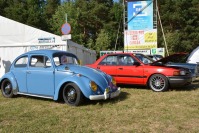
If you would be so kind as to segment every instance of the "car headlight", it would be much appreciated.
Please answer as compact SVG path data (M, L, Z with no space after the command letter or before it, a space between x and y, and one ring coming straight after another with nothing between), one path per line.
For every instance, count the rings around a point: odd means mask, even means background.
M94 81L90 81L90 87L93 91L97 91L97 85Z
M184 71L180 71L180 75L186 75L186 72Z
M186 72L183 70L179 71L174 71L173 75L176 76L182 75L186 75Z
M113 77L112 80L113 85L117 86L115 85L117 84L115 79Z

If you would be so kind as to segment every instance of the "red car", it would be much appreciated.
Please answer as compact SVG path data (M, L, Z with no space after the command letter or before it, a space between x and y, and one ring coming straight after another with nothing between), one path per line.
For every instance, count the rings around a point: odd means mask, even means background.
M118 85L119 84L128 84L143 85L148 86L154 91L165 91L169 89L169 87L178 87L187 85L191 83L192 81L191 72L186 68L171 66L166 66L163 64L156 62L155 62L150 58L142 54L122 53L117 53L113 54L107 54L98 59L94 64L86 65L90 67L99 69L110 75L114 77Z

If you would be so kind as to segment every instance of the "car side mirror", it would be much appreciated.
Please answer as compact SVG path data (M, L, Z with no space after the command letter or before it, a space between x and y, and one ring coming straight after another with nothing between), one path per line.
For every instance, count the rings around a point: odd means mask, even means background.
M134 62L135 67L136 66L139 66L141 64L138 62Z

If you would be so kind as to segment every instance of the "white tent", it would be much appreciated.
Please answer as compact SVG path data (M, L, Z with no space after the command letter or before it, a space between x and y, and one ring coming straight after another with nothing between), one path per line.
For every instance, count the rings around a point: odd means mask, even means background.
M199 63L199 46L191 52L187 60L187 63L196 63L194 64Z
M0 77L6 72L8 71L11 64L14 59L19 55L26 52L31 50L42 49L55 49L67 51L71 52L77 55L80 60L81 60L83 65L93 63L96 59L96 53L94 50L90 50L70 40L64 41L62 41L61 37L57 35L37 29L33 27L20 23L4 17L0 16Z

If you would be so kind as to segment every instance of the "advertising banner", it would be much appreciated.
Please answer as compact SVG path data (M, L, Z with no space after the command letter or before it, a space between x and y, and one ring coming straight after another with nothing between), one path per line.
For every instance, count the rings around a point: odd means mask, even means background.
M123 53L123 51L100 51L100 56L102 56L106 54L117 53Z
M165 49L163 48L155 48L151 49L151 55L163 55L161 56L165 57Z
M157 48L157 29L153 29L153 6L153 2L152 0L148 0L146 1L128 1L127 6L128 10L127 15L128 13L128 20L127 25L128 27L126 31L124 31L124 50L145 49Z
M128 30L138 30L149 29L153 29L153 1L149 0L147 1L138 1L128 2Z
M157 48L157 30L155 29L151 29L153 30L126 30L124 34L124 44L125 42L124 48L125 50L136 49L146 49Z

